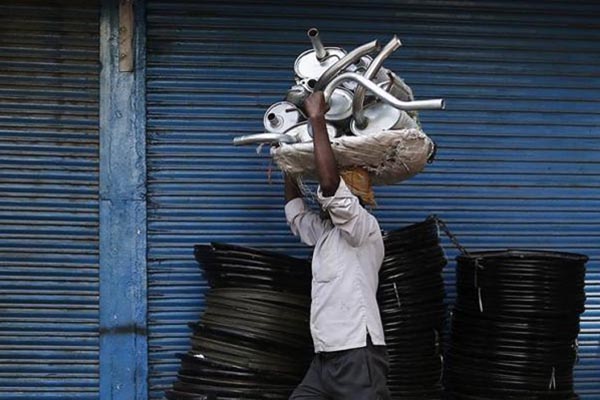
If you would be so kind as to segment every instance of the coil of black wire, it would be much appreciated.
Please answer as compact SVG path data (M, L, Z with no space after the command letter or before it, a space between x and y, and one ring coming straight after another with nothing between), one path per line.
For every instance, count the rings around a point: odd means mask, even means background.
M577 340L580 314L584 311L585 293L584 285L586 256L572 253L526 250L509 250L505 251L470 253L457 257L457 298L452 317L450 341L446 357L444 381L448 399L465 400L510 399L521 400L578 399L573 389L573 367L577 357Z
M287 399L303 376L313 355L309 326L311 272L309 262L277 253L239 246L217 243L209 245L195 245L195 255L210 286L205 296L205 310L200 320L189 325L193 330L190 350L185 354L180 354L181 366L175 384L165 395L168 400L182 400Z
M447 261L439 242L437 219L429 216L425 221L384 234L385 255L380 273L380 282L377 296L385 334L390 363L388 378L388 386L394 400L440 400L442 392L441 384L442 364L441 339L445 313L444 298L445 294L442 271Z

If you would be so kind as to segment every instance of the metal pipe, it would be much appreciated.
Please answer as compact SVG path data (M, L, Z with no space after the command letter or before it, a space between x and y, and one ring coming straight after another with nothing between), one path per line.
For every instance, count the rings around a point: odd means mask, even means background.
M316 58L320 61L327 57L327 52L320 39L319 32L317 28L311 28L306 32L309 38L315 51Z
M402 110L441 109L445 109L445 103L443 99L438 99L411 101L408 102L400 100L393 96L382 88L378 87L377 84L371 81L360 74L347 72L337 76L327 86L324 91L324 96L326 101L329 102L332 94L336 87L340 85L343 81L352 80L363 86L383 101L395 108Z
M289 135L277 133L267 132L263 133L234 137L233 142L234 146L266 143L287 143L289 144L298 142L296 139Z
M395 34L392 39L387 43L379 54L373 60L364 74L364 77L369 80L374 78L386 59L396 50L401 46L401 42ZM363 113L364 102L366 91L365 87L359 86L355 92L353 100L353 117L357 126L362 129L365 128L368 122Z
M267 116L268 123L269 123L271 127L276 128L282 124L283 123L283 119L279 116L274 113L269 113Z
M378 41L374 40L358 47L348 53L322 73L314 88L314 91L323 90L331 80L343 70L352 64L359 61L364 56L380 49L380 45Z

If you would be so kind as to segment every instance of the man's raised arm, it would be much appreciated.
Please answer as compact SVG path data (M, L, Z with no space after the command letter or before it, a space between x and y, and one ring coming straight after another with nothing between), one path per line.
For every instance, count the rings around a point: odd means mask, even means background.
M315 165L321 190L324 196L329 197L334 195L339 185L340 180L339 173L326 128L325 114L329 110L322 91L315 92L306 99L304 104L313 133L313 138Z

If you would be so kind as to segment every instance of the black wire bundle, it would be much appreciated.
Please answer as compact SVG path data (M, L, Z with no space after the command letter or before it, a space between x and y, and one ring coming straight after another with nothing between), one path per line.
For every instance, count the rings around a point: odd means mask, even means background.
M445 313L444 300L444 284L441 272L447 262L439 241L437 221L434 217L429 217L423 222L384 234L385 256L380 273L380 282L377 296L390 360L390 370L388 376L388 386L394 399L411 400L439 400L441 396L441 376L442 370L441 339Z
M311 272L309 262L280 254L232 245L214 243L209 246L195 245L195 255L203 270L211 288L206 295L206 307L201 320L190 325L194 330L191 349L185 354L181 354L181 367L172 389L165 393L168 400L180 400L287 399L293 390L302 379L313 354L309 325Z
M525 250L471 253L457 257L457 300L452 319L450 345L447 353L444 383L449 399L464 400L510 399L525 400L578 399L573 390L573 367L577 357L576 339L579 331L579 316L584 311L585 293L584 288L586 256L576 254Z

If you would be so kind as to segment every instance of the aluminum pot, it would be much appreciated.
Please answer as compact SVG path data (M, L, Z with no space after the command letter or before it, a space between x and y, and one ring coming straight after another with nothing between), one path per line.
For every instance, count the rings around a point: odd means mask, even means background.
M313 48L301 53L297 58L294 65L294 69L297 80L306 79L313 79L318 80L321 75L330 67L346 55L346 51L338 47L324 47L321 41L318 29L312 28L308 30L307 34L312 44Z
M297 142L312 142L313 138L312 128L308 122L303 122L289 129L284 134L292 138ZM336 127L331 124L326 123L326 127L328 136L332 141L337 135L338 131Z
M330 109L325 115L325 120L341 128L347 127L352 115L352 107L353 93L346 88L338 87L333 92L328 102Z
M286 101L282 101L272 105L266 112L263 118L263 122L266 132L282 133L306 119L304 115L296 105Z

